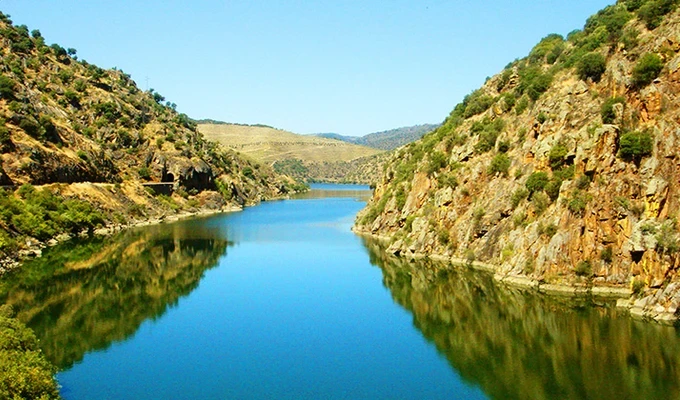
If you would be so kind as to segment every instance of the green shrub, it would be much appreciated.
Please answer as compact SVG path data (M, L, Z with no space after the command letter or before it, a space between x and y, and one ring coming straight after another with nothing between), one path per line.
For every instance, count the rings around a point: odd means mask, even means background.
M590 261L588 260L582 260L575 266L574 271L577 276L591 277L592 275L592 266Z
M628 11L632 12L638 10L647 0L624 0L623 3Z
M71 90L66 90L64 93L64 97L68 103L76 107L79 105L80 99L79 95L75 92Z
M0 308L0 398L7 399L59 399L58 387L54 377L57 369L49 363L40 349L38 340L33 332L17 319L13 318L13 312L10 306L3 304Z
M403 186L400 185L395 194L396 204L396 206L398 210L402 210L406 203L407 198L406 193Z
M531 197L531 202L537 215L541 215L547 208L550 204L550 199L546 193L542 192L534 192Z
M543 38L531 51L528 58L530 63L541 63L547 59L548 64L554 63L554 62L564 49L564 44L563 46L564 39L562 35L553 33Z
M254 172L252 168L248 166L243 169L243 175L247 178L254 180L255 178Z
M51 142L56 143L62 142L59 135L56 127L52 121L51 118L46 115L41 115L39 118L39 122L43 138Z
M569 211L578 216L582 216L585 209L587 205L591 198L588 194L577 190L573 193L571 197L567 199L567 207Z
M590 17L587 21L584 29L586 33L593 33L604 27L607 33L606 39L615 43L620 36L623 28L628 21L632 18L632 14L627 10L625 6L614 5L610 5L601 10L596 14Z
M658 55L651 53L645 53L638 61L634 67L632 73L632 82L635 88L642 88L650 84L653 80L657 78L663 68L663 63L661 59Z
M577 66L577 73L580 79L585 80L590 79L594 82L599 82L603 73L606 71L606 59L601 53L588 53L580 60Z
M552 75L549 73L544 73L539 67L533 66L523 68L519 71L520 81L517 89L519 93L525 94L533 101L537 100L541 95L543 93L548 90L552 82Z
M559 179L556 179L554 175L552 180L545 186L545 191L551 201L556 201L559 196L560 191L563 180Z
M643 157L651 155L653 150L653 136L648 132L641 132L634 131L622 134L619 141L619 157L627 161L634 161L635 163L639 163Z
M551 169L555 170L562 167L566 161L566 157L568 153L567 148L563 144L559 143L552 147L548 155L550 165Z
M9 100L14 99L16 87L16 83L11 79L4 75L0 75L0 98Z
M437 181L440 187L447 187L456 188L458 185L458 181L456 175L453 173L443 173L439 175L438 174Z
M510 146L511 146L510 142L506 140L505 140L498 142L498 151L501 153L506 153L510 150Z
M527 179L525 185L528 191L531 193L537 192L543 190L549 182L549 178L546 172L533 172Z
M638 277L635 277L631 282L631 291L632 291L634 295L638 295L642 294L646 286L646 284L644 280Z
M581 190L585 190L589 187L591 182L591 178L587 175L582 175L577 179L576 184L577 189Z
M677 232L676 225L674 220L667 220L662 224L658 233L655 237L657 241L657 251L663 254L667 254L671 255L677 253L680 249L680 241L678 238Z
M537 117L537 121L541 124L545 123L547 121L548 117L548 116L545 112L541 111Z
M0 118L0 147L11 143L11 136L9 131L5 124L6 123L4 119Z
M475 115L480 114L485 111L492 106L496 99L488 95L484 95L480 90L478 90L467 96L463 101L467 104L463 116L464 118L468 118Z
M507 92L502 95L501 96L503 103L503 109L505 112L509 111L515 106L516 102L516 96L511 92Z
M23 117L19 123L19 127L23 130L30 136L34 138L39 139L42 137L43 131L40 126L34 118L30 117Z
M511 205L512 209L515 209L520 203L522 201L528 197L529 193L529 191L523 188L518 188L520 189L515 190L511 196Z
M607 263L611 263L613 259L613 250L611 246L606 246L600 253L600 259L605 262Z
M471 128L471 133L479 133L478 141L475 145L475 151L479 153L484 153L494 148L499 134L503 131L505 124L504 120L500 118L493 120L486 118L484 120L475 122Z
M439 229L438 234L438 242L442 245L447 245L450 241L450 234L448 230L443 227Z
M543 234L549 238L552 238L557 232L557 227L554 223L550 223L550 224L544 227Z
M429 162L427 168L427 174L431 175L436 172L437 172L446 166L447 162L447 158L446 154L438 151L434 151L430 156Z
M529 104L529 100L526 96L522 96L517 103L515 110L516 115L521 115L527 108Z
M640 33L637 29L631 27L624 30L620 40L624 45L624 49L628 51L632 50L634 48L638 45L639 41L638 37Z
M82 79L77 79L74 83L74 89L79 92L83 92L87 89L87 85L85 81Z
M149 168L147 167L140 167L138 170L138 174L140 178L146 180L150 180L151 178L151 172Z
M498 153L492 160L490 165L488 169L489 174L494 175L497 173L499 173L507 177L509 168L511 164L511 161L506 154L502 153Z
M655 29L660 25L663 20L663 16L674 10L677 6L677 0L651 0L640 6L637 11L638 17L645 23L647 28L651 30Z
M611 124L615 122L616 116L614 110L614 104L625 104L626 101L624 97L620 96L615 97L611 97L606 100L601 107L601 116L603 124Z

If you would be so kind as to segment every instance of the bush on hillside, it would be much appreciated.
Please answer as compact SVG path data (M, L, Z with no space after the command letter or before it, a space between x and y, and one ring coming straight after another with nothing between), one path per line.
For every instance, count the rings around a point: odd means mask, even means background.
M611 97L606 100L601 107L601 116L603 124L614 124L616 117L614 110L614 104L625 104L625 98L621 96Z
M0 75L0 98L9 100L14 99L15 92L16 86L15 82L10 78L4 75Z
M543 190L549 182L549 178L546 172L533 172L527 179L525 185L528 191L531 193L537 192Z
M526 94L531 100L536 101L544 92L548 90L552 82L552 75L549 73L544 73L539 67L531 66L523 68L519 70L520 81L517 90L520 94Z
M587 33L595 32L599 27L604 27L608 34L607 39L612 42L616 42L620 36L623 28L627 22L634 16L628 11L626 5L610 5L599 11L588 19L585 25L584 31Z
M658 77L664 65L661 59L658 55L651 53L645 53L638 61L634 67L632 73L632 82L635 88L643 88L649 84Z
M549 160L551 169L555 170L561 168L564 164L566 160L566 157L568 153L568 150L563 144L559 143L552 147L548 155Z
M626 161L634 161L635 163L639 163L643 157L651 155L653 150L653 136L648 132L639 132L636 131L624 133L620 138L619 143L619 156Z
M498 153L492 160L488 170L489 174L494 175L498 173L502 175L507 177L509 168L511 164L511 161L507 155L503 153Z
M637 12L638 17L643 21L648 29L652 30L657 28L663 20L664 16L674 10L677 6L679 0L651 0L640 6Z
M584 80L584 81L590 78L594 82L599 82L603 73L606 71L606 59L602 54L596 53L588 53L579 62L577 66L577 73L580 79Z

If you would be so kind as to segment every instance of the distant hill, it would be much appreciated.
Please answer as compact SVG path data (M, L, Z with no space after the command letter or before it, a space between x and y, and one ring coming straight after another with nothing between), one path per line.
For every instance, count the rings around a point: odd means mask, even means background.
M439 127L439 124L422 124L418 125L398 128L385 131L368 134L360 137L347 136L336 133L322 133L314 134L314 136L333 139L383 150L392 150L417 140L427 133Z
M281 172L309 181L341 182L350 179L344 176L349 174L353 176L352 181L368 183L369 179L356 178L353 173L358 169L350 166L357 164L356 159L369 159L373 156L382 153L381 150L337 140L309 135L301 135L262 125L246 125L223 123L200 123L197 128L207 139L217 142L261 162L269 164L279 168Z

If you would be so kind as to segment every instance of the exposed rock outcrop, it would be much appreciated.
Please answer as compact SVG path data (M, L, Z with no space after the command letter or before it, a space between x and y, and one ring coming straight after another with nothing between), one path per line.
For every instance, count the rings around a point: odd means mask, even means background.
M680 15L677 10L665 16L659 27L650 28L622 1L592 17L583 31L572 34L566 41L558 35L549 35L536 46L527 58L514 62L457 106L441 127L415 144L402 148L389 165L368 206L357 218L356 231L391 238L389 252L402 255L437 255L463 260L479 260L492 265L499 276L524 277L550 284L580 287L626 287L636 293L638 316L674 315L677 307L672 300L680 292L674 283L680 280L677 273L680 242L677 223L680 173L676 147L680 141L680 55L676 44ZM614 14L630 21L607 40L596 39L598 31L616 29L606 17ZM592 67L602 61L602 72L592 76Z

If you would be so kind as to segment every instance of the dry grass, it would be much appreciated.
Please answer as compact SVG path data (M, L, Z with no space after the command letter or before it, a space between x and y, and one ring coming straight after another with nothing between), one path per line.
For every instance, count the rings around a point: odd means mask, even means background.
M290 159L299 159L305 162L323 162L350 161L362 157L374 155L383 152L379 150L331 139L300 135L285 131L267 127L234 125L230 124L199 124L198 128L205 138L216 142L247 155L261 162L272 163L277 160Z

